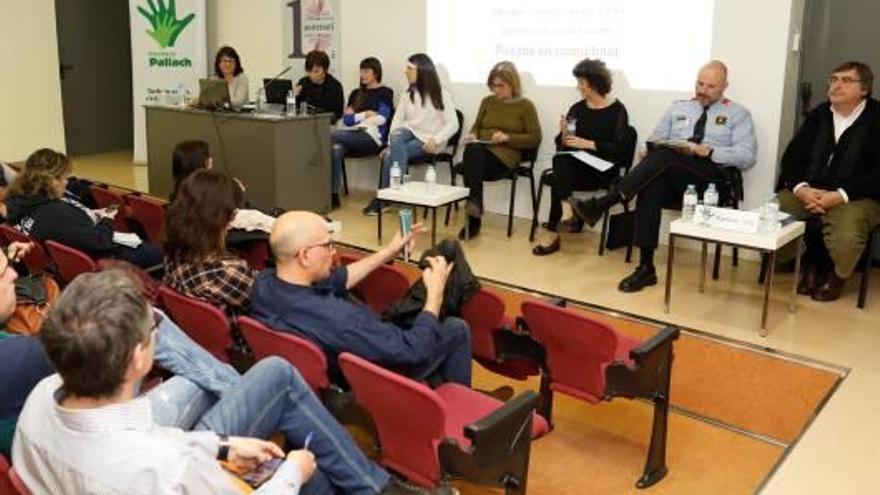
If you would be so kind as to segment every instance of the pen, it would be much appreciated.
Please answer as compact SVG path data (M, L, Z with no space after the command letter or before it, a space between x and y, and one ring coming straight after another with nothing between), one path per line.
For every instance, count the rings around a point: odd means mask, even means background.
M313 436L313 432L309 432L305 439L303 448L304 450L308 450L311 441Z

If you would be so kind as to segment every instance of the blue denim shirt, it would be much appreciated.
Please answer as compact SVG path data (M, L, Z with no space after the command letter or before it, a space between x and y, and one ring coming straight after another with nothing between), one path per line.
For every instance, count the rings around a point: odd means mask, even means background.
M415 365L425 363L440 354L452 336L443 331L439 322L433 314L424 311L417 316L411 328L404 329L383 320L367 306L349 300L346 286L348 274L346 267L339 267L332 272L328 279L309 286L288 283L279 278L275 269L267 269L259 274L252 289L251 300L251 315L275 329L290 331L314 342L325 352L332 367L336 368L336 357L343 352L350 352L370 361L392 365Z

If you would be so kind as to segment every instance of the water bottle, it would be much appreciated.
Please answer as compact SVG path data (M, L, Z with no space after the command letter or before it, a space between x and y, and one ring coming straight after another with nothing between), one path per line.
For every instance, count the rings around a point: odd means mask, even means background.
M682 209L682 220L689 222L694 222L694 215L698 199L698 195L694 184L689 184L683 196Z
M436 175L436 171L434 165L429 165L425 177L425 181L428 185L428 189L433 189L437 179Z
M267 106L267 100L265 90L266 89L262 87L258 89L257 94L256 108L255 109L258 114L266 110Z
M707 188L705 192L704 191L703 204L707 207L717 207L719 202L719 194L714 183L709 183Z
M768 233L776 232L779 228L779 203L775 194L770 196L760 210L759 225L759 232Z
M394 161L390 171L390 187L393 189L399 189L401 186L401 178L402 174L401 169L398 162Z
M286 106L285 111L287 115L294 115L296 112L296 101L295 96L292 90L290 90L287 95L286 100Z

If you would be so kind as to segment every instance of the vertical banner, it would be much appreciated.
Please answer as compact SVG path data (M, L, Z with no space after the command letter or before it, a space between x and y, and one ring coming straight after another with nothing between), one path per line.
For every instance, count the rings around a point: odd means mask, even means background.
M330 59L330 72L337 75L341 69L341 35L340 16L341 0L283 0L281 4L282 14L282 29L284 44L284 58L281 62L283 66L293 65L294 74L300 73L304 70L302 66L297 64L297 59L302 60L309 51L318 50L326 52Z
M176 104L184 101L187 96L198 94L198 79L207 75L206 49L205 0L129 0L131 33L134 137L134 163L145 163L147 158L145 127L145 113L143 104Z

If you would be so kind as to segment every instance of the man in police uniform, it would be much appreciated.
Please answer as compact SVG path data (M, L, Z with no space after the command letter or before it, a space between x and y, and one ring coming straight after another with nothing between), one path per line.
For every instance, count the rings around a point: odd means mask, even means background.
M727 181L725 166L745 170L755 164L757 144L753 125L749 111L744 107L723 97L727 84L727 68L721 61L713 60L702 67L698 75L693 99L674 101L648 139L649 151L637 165L606 195L586 200L569 199L576 214L591 226L595 224L605 211L617 203L637 197L635 244L640 248L640 263L634 272L622 280L617 288L624 292L634 292L658 283L653 258L658 241L662 207L680 207L682 195L688 184L694 184L702 195L709 183L714 182L722 195L731 194L722 187Z

